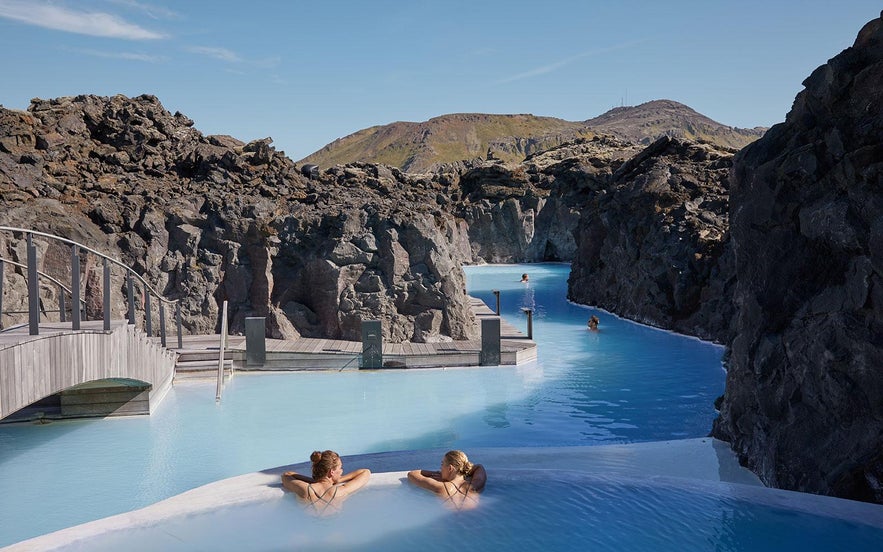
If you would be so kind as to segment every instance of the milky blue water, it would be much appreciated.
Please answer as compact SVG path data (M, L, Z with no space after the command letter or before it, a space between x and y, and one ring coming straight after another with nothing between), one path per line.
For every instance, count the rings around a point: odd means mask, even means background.
M501 290L502 315L514 325L527 329L522 307L534 308L534 338L540 345L538 362L517 366L359 372L238 374L226 385L222 402L215 403L215 382L177 384L152 416L0 426L0 545L140 507L221 478L307 460L313 449L334 448L343 455L398 450L500 446L549 446L611 444L707 436L714 416L713 400L723 392L722 347L627 322L606 313L574 305L565 301L568 265L515 265L467 268L468 289L494 307L492 289ZM601 319L600 332L589 332L584 324L592 313ZM519 282L522 271L531 274L528 286Z
M479 508L468 512L449 512L424 491L407 486L367 489L350 498L339 515L320 520L308 514L302 504L284 497L170 520L155 525L112 532L69 547L65 551L186 551L200 549L217 551L258 550L358 551L413 552L536 550L541 551L694 552L743 552L820 551L877 552L883 539L883 530L867 525L783 509L729 496L726 486L707 485L700 491L658 482L610 480L577 473L495 472L492 486L482 495Z

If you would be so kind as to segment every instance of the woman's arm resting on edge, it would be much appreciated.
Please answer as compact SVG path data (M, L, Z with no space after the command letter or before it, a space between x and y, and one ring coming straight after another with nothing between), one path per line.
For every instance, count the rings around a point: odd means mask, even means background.
M436 493L440 493L444 489L444 485L440 480L440 475L436 472L425 470L413 470L408 473L408 480L413 484Z
M339 481L340 485L338 495L345 496L355 492L364 486L369 480L371 473L369 469L361 468L342 476Z
M283 486L286 490L293 492L302 498L307 498L307 491L308 485L315 482L313 478L298 473L293 471L287 471L282 474L281 478Z

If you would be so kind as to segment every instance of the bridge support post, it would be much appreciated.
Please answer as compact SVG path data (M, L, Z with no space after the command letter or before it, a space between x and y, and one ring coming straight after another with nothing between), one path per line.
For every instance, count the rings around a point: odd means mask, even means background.
M110 275L110 267L108 258L103 258L103 328L105 331L110 330L111 324L111 301L110 292L111 288Z
M246 345L246 366L261 366L265 364L266 358L266 329L264 317L245 317L245 323Z
M127 271L127 291L128 313L128 323L135 326L135 315L134 292L134 284L133 277L131 272Z
M177 337L178 349L183 349L182 332L181 312L180 305L180 298L176 303L176 317L177 333Z
M160 326L160 330L161 344L164 349L167 345L166 329L165 314L165 308L164 304L161 300L159 306Z
M496 366L500 365L501 359L501 322L499 317L481 318L481 349L480 353L479 364L483 366Z
M361 322L362 344L362 356L360 368L367 369L378 369L383 367L382 348L382 326L380 320L364 320Z
M39 307L40 303L38 281L37 258L36 248L33 244L32 234L28 233L27 238L27 253L28 265L27 269L28 275L28 295L29 317L29 335L39 335Z
M72 329L77 330L81 329L81 312L80 307L81 303L80 292L80 264L79 247L75 244L72 248L71 264L72 274L72 282L71 286L72 296Z
M3 328L3 323L2 319L3 313L3 285L5 265L4 261L0 260L0 330L4 329Z
M151 308L151 304L150 295L149 291L145 290L145 306L144 304L145 312L145 329L148 337L152 336L152 329Z

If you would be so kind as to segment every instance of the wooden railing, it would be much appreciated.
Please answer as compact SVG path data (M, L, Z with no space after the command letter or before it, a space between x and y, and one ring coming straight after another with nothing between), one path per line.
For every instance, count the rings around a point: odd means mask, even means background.
M29 331L31 335L39 335L40 302L39 291L39 281L42 273L37 269L38 265L36 246L32 243L35 236L61 242L71 246L71 288L63 288L71 294L71 305L79 305L84 302L81 296L81 280L80 257L81 251L89 253L103 260L103 318L105 330L110 330L111 322L111 264L124 269L125 273L127 296L127 316L129 324L136 325L135 302L135 281L139 281L144 295L145 331L149 337L153 335L151 297L156 297L159 302L158 306L161 343L166 347L166 305L174 306L175 312L178 348L183 348L180 301L166 299L132 268L120 261L75 241L55 235L28 229L0 226L0 232L7 232L26 236L27 243L27 264L12 263L27 270L27 291L28 299ZM84 312L79 308L71 308L71 322L73 330L79 330ZM64 292L60 292L60 321L65 322ZM3 265L0 263L0 299L3 291ZM2 321L2 302L0 302L0 321ZM55 283L60 284L56 278L48 278Z

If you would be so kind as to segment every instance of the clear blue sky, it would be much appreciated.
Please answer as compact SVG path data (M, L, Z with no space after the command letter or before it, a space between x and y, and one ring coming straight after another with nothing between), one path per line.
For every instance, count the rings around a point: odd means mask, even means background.
M769 126L783 120L806 75L852 43L863 24L881 14L878 0L574 0L570 1L390 0L244 1L210 0L0 0L0 48L3 52L0 105L25 110L31 99L83 94L155 94L170 112L181 111L205 134L229 134L245 141L268 136L295 161L336 139L366 127L400 121L422 121L442 114L463 112L528 113L577 121L597 116L611 108L665 98L679 101L722 123L742 127Z

